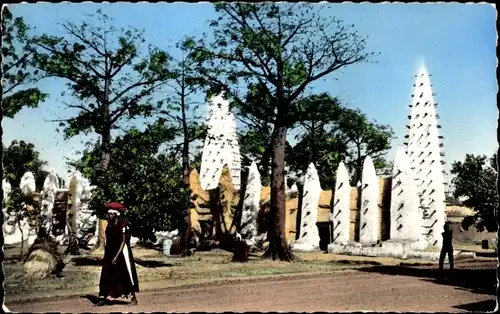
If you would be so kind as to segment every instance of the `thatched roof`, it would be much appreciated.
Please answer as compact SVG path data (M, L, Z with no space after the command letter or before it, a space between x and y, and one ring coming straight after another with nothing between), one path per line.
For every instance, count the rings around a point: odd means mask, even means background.
M474 215L474 210L470 208L464 206L448 205L445 208L446 215L449 217L465 217L470 215Z

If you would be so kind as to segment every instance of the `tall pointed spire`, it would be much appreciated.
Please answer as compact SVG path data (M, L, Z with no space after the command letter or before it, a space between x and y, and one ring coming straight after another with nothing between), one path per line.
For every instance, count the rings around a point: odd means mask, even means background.
M218 186L223 166L226 165L230 168L233 185L236 190L240 190L241 157L236 132L236 123L233 115L229 110L229 102L223 98L223 93L210 99L209 103L208 122L208 133L206 137L202 154L202 160L200 172L200 181L202 189L207 190L214 189Z
M441 245L442 240L441 235L445 218L445 203L443 167L444 162L443 159L444 154L441 150L443 144L439 141L443 138L438 133L439 126L436 111L437 103L435 103L430 81L426 68L423 63L416 77L412 99L409 131L407 137L407 152L410 162L410 166L414 175L420 199L420 210L422 214L423 222L423 237L427 240L430 245Z
M423 57L421 60L420 69L420 71L425 71L426 66L425 65L425 61Z

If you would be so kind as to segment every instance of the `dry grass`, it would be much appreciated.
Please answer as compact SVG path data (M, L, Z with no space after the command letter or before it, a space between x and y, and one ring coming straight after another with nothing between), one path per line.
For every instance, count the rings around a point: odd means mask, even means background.
M29 258L23 266L26 278L35 279L43 279L47 277L56 269L57 263L56 259L49 252L42 250L36 250L31 253Z
M142 291L209 282L235 280L252 277L256 278L274 276L283 276L333 273L332 272L379 264L394 265L401 263L401 260L388 258L377 258L354 256L339 256L322 252L312 253L296 253L297 260L291 263L268 260L252 254L248 263L231 263L232 254L221 250L215 250L208 252L196 252L194 256L182 258L174 256L164 258L158 251L141 248L134 248L134 256ZM32 299L97 293L100 273L99 256L77 257L72 263L67 265L63 273L65 278L57 278L53 275L43 279L27 279L14 275L22 267L20 264L6 263L5 268L6 275L5 286L7 293L7 299L20 301Z

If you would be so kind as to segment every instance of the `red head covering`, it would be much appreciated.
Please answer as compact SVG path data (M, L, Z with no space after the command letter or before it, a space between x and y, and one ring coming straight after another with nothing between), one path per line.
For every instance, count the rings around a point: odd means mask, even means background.
M123 204L116 202L109 202L111 203L107 203L105 207L109 210L115 210L119 212L120 214L124 214L125 213L127 209L126 208Z

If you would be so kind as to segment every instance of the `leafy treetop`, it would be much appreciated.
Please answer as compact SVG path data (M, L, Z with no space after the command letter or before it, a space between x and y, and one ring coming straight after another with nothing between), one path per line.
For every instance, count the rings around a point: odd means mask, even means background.
M22 17L14 17L7 7L2 7L2 54L3 58L2 63L3 72L2 83L3 87L2 98L2 103L5 117L13 118L23 107L35 108L48 97L48 94L41 92L37 87L29 87L38 81L39 77L38 70L32 69L30 65L33 57L32 47L28 36L29 28L25 23Z

